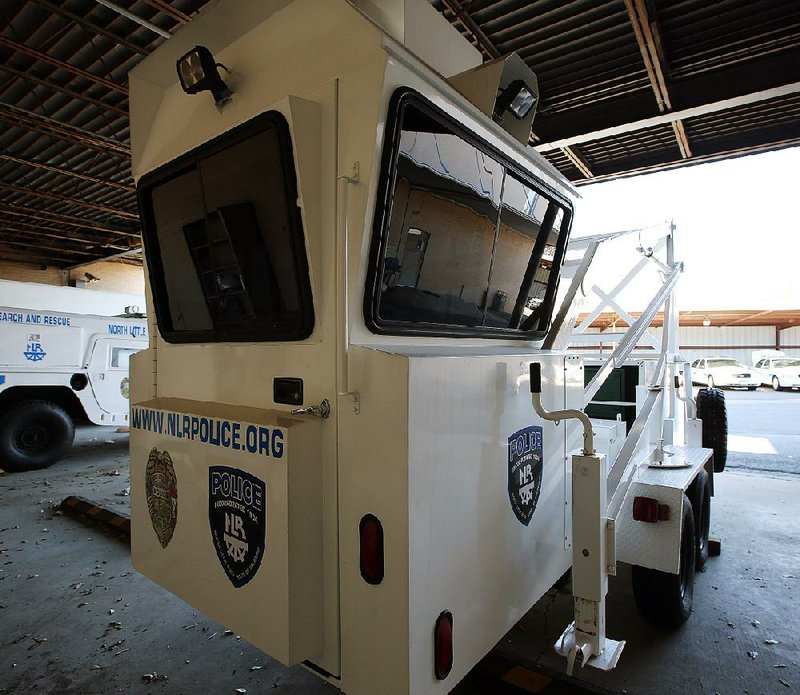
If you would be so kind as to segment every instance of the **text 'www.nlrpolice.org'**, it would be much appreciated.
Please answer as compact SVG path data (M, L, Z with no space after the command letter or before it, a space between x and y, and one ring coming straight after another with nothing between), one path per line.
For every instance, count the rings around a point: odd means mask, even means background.
M191 441L198 441L204 444L275 458L282 458L284 454L284 432L280 429L215 418L143 408L133 407L131 414L131 425L134 429Z

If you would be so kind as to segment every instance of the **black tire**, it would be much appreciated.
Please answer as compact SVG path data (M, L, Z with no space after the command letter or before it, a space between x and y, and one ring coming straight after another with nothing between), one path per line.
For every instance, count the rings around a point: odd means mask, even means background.
M782 385L781 387L779 379L777 376L773 376L772 379L772 386L773 390L777 391L781 391L782 389Z
M0 468L14 472L42 469L51 465L63 457L72 445L75 430L73 421L64 409L52 402L36 400L29 400L19 402L9 407L0 417Z
M710 528L711 496L710 478L706 470L700 469L690 487L689 492L694 514L694 520L696 541L695 562L696 570L702 570L709 556L708 540Z
M755 386L749 386L748 385L747 390L752 391L754 391L758 388Z
M723 472L727 459L727 417L724 393L719 389L714 388L704 389L700 388L696 400L698 417L702 422L702 447L712 449L714 453L714 459L713 463L715 472Z
M635 601L638 609L646 620L657 627L676 628L685 623L691 615L692 609L695 572L695 548L694 513L689 498L684 496L681 526L681 553L679 574L673 574L634 565L632 569L632 582Z

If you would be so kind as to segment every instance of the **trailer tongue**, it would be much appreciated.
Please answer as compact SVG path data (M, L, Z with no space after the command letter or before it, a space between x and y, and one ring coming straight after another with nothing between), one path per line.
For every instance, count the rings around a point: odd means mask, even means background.
M689 393L681 398L674 379L685 367L675 349L673 290L681 269L668 252L659 266L665 278L647 309L604 364L569 348L576 303L589 262L604 240L590 240L583 261L566 258L576 190L527 144L538 95L536 79L518 56L480 66L480 55L424 0L387 3L368 17L346 0L297 0L255 4L221 0L197 17L131 72L132 141L153 312L149 349L133 358L131 460L132 552L136 568L287 665L302 663L348 693L447 693L571 566L576 618L555 646L569 661L612 669L625 645L604 636L607 577L621 560L637 565L637 600L650 620L677 623L689 616L696 545L692 507L707 508L711 469ZM589 421L585 413L609 375L637 376L631 421ZM657 351L644 358L633 351L664 303L667 328ZM572 281L558 293L561 274ZM598 370L587 385L587 366Z

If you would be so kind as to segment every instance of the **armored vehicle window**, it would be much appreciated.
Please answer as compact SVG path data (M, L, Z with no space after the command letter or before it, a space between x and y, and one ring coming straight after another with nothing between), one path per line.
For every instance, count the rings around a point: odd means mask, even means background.
M288 128L281 114L269 113L226 134L144 179L140 187L140 200L155 309L161 333L169 342L296 340L308 337L313 327L313 312L302 228L297 202L297 191Z
M405 89L393 99L384 156L384 169L376 215L369 281L365 297L365 314L371 330L391 334L473 335L533 339L542 336L548 327L571 216L565 204L417 94Z

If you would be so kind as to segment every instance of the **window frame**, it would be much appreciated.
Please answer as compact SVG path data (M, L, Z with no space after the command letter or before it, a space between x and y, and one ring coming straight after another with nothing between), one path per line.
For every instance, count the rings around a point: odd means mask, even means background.
M137 184L137 202L141 218L143 243L150 285L153 296L156 320L161 337L168 343L282 342L306 340L312 334L315 324L315 315L306 240L300 208L297 204L299 194L290 128L284 114L271 109L223 133L169 162L144 175ZM293 328L216 328L196 330L180 330L173 327L152 199L152 190L159 185L196 169L201 161L270 129L276 132L282 167L290 241L295 257L298 277L301 320L298 326Z
M380 335L510 339L532 341L544 339L552 323L555 300L560 280L561 271L571 230L574 209L571 202L534 174L527 170L412 88L400 87L394 91L389 102L374 215L363 304L363 312L366 325L371 332ZM476 327L418 322L390 321L379 317L381 265L387 245L393 192L395 188L403 108L407 105L412 105L426 115L436 120L468 144L496 160L506 171L506 175L513 175L520 181L563 208L562 234L560 230L551 272L555 273L555 279L549 282L542 302L547 308L547 324L540 330L529 330L484 326ZM499 210L501 215L503 207L501 198Z

